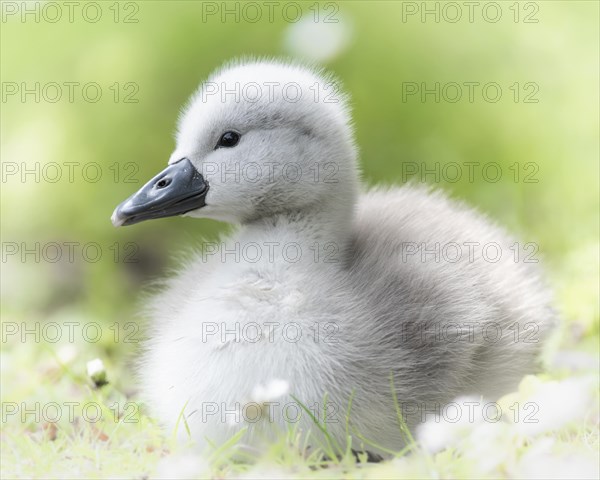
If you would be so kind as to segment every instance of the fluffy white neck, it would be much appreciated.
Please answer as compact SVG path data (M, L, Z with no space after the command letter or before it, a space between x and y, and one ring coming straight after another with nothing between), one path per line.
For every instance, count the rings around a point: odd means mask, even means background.
M336 264L341 260L349 246L351 234L355 203L355 191L348 191L343 198L332 199L326 204L314 205L302 211L282 213L260 218L246 224L240 233L246 242L257 242L261 244L272 242L281 248L289 248L292 255L295 249L294 243L302 250L302 263L306 262L315 263Z

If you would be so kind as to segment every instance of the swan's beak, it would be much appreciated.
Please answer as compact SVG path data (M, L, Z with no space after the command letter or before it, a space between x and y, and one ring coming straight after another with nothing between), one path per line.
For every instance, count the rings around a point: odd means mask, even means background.
M188 159L184 158L169 166L151 180L138 191L118 206L115 210L111 219L114 226L131 225L145 220L180 215L204 206L207 193L209 188L208 184Z

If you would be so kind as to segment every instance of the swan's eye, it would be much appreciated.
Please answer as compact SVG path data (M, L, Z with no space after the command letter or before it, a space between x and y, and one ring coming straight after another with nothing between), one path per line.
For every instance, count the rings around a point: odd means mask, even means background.
M228 131L223 133L218 142L215 148L230 148L236 146L240 139L240 134L232 131Z

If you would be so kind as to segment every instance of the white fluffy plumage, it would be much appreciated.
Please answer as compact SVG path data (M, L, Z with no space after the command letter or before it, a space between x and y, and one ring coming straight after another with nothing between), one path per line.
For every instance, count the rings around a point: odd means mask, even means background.
M190 260L149 305L150 335L140 363L141 387L152 410L169 429L174 427L182 411L193 438L201 447L209 440L218 444L247 426L242 443L256 447L273 437L275 428L297 423L302 432L319 433L310 416L294 407L294 396L315 413L342 446L346 441L346 411L351 400L350 429L388 449L400 449L405 442L398 424L391 384L411 429L423 421L423 415L464 394L493 399L515 387L524 374L535 371L537 355L555 320L551 299L535 265L514 260L514 240L482 215L434 190L418 186L365 190L360 186L357 154L347 101L331 77L318 70L268 59L229 64L203 83L181 115L172 163L187 157L210 185L205 206L187 215L217 219L238 225L233 233ZM214 148L221 134L231 130L242 136L234 148ZM362 448L354 435L353 448ZM498 245L502 258L494 261Z

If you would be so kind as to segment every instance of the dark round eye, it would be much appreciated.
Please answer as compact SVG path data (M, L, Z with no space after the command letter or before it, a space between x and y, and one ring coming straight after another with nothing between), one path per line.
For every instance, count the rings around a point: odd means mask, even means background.
M240 139L240 134L233 131L228 131L223 133L218 142L216 148L229 148L233 147L237 145Z

